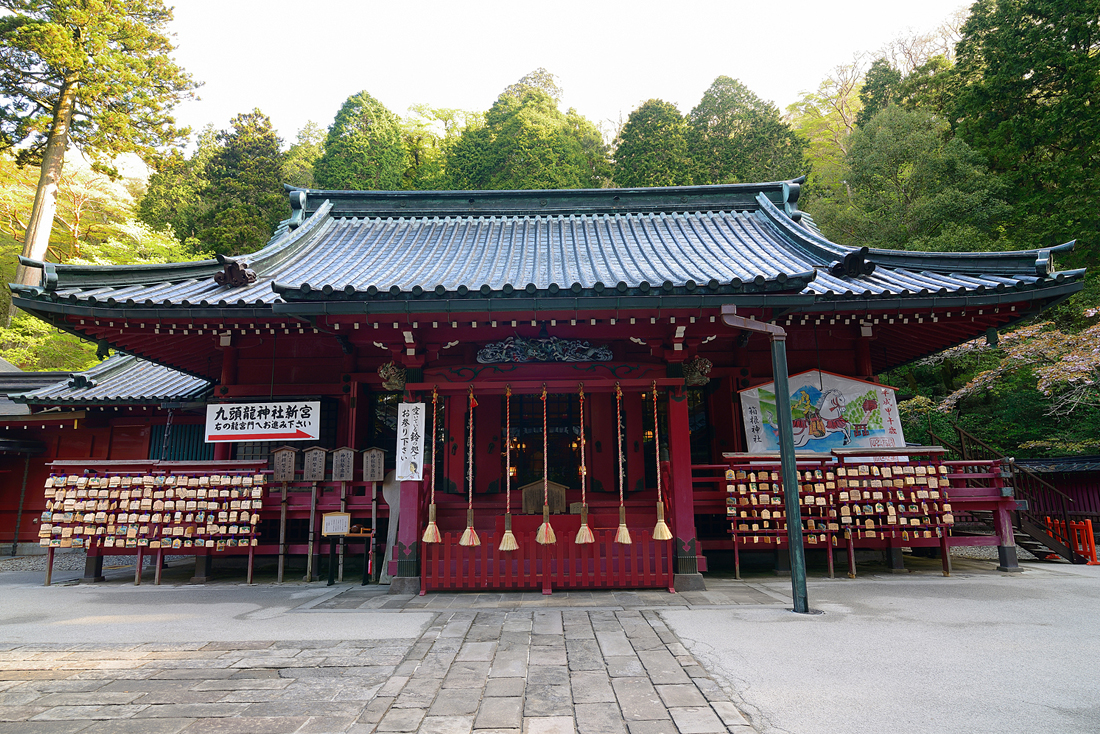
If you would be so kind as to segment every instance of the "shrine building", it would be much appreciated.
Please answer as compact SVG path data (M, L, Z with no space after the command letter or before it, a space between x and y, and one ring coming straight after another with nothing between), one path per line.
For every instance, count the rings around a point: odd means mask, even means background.
M580 586L611 564L630 573L604 585L700 588L708 554L734 548L720 467L775 446L767 424L746 413L747 390L766 414L773 368L767 338L726 324L724 313L785 329L789 373L813 375L821 390L805 392L802 430L831 448L905 449L892 392L877 384L877 374L1029 319L1081 289L1084 270L1058 271L1054 257L1073 246L1012 252L933 253L845 247L828 241L798 205L802 179L771 183L638 189L397 192L288 189L292 212L262 250L240 257L166 265L84 266L22 261L42 274L37 286L10 285L15 305L61 329L181 375L186 401L235 407L292 400L320 402L319 439L289 446L385 450L386 470L400 472L400 518L390 566L395 591L431 590L442 576L465 578L456 588L503 588L501 539L510 530L532 567L554 563L562 586ZM266 467L285 439L225 441L189 456L211 467ZM413 467L398 465L399 410L405 402L422 406L426 440ZM864 384L863 419L841 402L832 415L821 402L830 378ZM285 553L277 533L260 531L255 553ZM162 440L170 406L163 401L148 410ZM881 532L858 535L867 548L893 543ZM574 541L583 525L595 534L587 549ZM633 543L610 551L624 525ZM672 540L654 539L662 515ZM549 543L534 539L548 524L557 538ZM263 506L265 522L277 517L275 500ZM351 495L362 498L364 482L356 473ZM423 542L433 519L440 542ZM333 495L322 487L320 503L335 508ZM482 545L459 543L473 531ZM2 497L10 505L14 489L7 482ZM201 423L197 412L176 425ZM51 404L40 389L36 404Z

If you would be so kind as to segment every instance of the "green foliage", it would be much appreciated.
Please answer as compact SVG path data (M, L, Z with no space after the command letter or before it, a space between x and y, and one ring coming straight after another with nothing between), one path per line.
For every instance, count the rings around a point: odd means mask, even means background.
M348 98L337 114L325 140L324 151L314 165L314 180L319 188L349 190L396 190L401 188L406 166L400 119L367 92L363 91Z
M924 111L908 111L894 104L874 115L865 126L853 132L847 160L853 207L842 215L855 241L867 246L900 249L950 251L1009 249L1012 244L1002 227L1012 210L1003 199L1004 185L986 170L983 158L961 140L951 137L947 123Z
M67 137L99 166L114 173L109 161L120 153L134 152L146 159L156 158L158 148L184 137L187 131L176 128L169 111L180 100L191 97L196 85L188 74L172 61L168 26L173 14L158 0L0 0L0 6L11 12L0 20L0 150L16 150L19 163L38 163L43 155L60 99L71 91L75 110Z
M57 332L47 323L27 314L19 313L12 321L10 327L0 327L0 357L26 371L83 371L97 364L96 345L82 340L70 334Z
M692 181L690 155L688 145L688 126L676 106L658 99L649 99L631 113L619 136L615 152L614 179L618 186L626 187L691 185Z
M233 255L251 252L262 247L270 238L279 221L289 215L289 207L282 186L282 178L285 155L280 149L281 142L271 126L269 118L257 109L250 113L237 115L231 121L231 130L221 130L216 136L217 148L204 168L205 183L201 190L201 199L211 205L196 217L200 240L216 252Z
M116 225L112 236L102 242L85 244L78 258L73 258L69 262L75 264L105 265L142 264L158 264L193 261L212 258L214 254L206 252L196 252L193 248L178 241L170 229L155 231L143 222L131 219Z
M958 91L950 105L951 119L958 120L958 135L988 158L992 170L1005 176L1010 185L1018 225L1033 244L1053 245L1076 237L1086 244L1068 261L1079 266L1100 264L1095 243L1100 240L1100 221L1095 204L1095 193L1100 185L1100 116L1095 108L1100 90L1100 53L1096 52L1100 29L1100 0L981 0L973 5L957 48Z
M194 154L186 159L181 151L174 150L156 162L154 171L149 177L145 191L138 204L137 211L139 218L156 231L170 227L178 238L186 241L197 240L199 233L199 219L201 214L212 207L212 203L203 201L202 192L206 184L206 167L218 149L217 132L212 125L207 125L198 136Z
M297 142L289 147L284 160L283 180L290 185L305 188L315 188L313 171L314 167L324 150L325 132L317 123L310 121L297 133Z
M424 104L416 104L409 107L409 113L402 121L402 138L405 148L407 166L403 175L402 188L408 190L438 190L447 188L446 160L447 152L456 142L463 126L480 122L484 117L479 114L451 108L434 108Z
M694 179L696 183L728 183L782 180L796 177L806 172L807 164L804 154L806 143L782 120L776 107L758 97L740 82L729 77L719 76L705 93L702 99L689 115L690 145L695 167Z
M544 90L547 81L536 71L505 90L486 114L483 124L478 119L467 125L457 140L447 147L445 160L449 188L476 189L596 188L606 184L610 171L607 156L607 147L595 125L571 109L564 115L558 108L556 99ZM540 76L540 84L528 83L533 76Z
M863 127L871 118L875 114L898 100L902 76L901 72L893 68L885 58L879 58L872 63L866 74L865 79L859 94L859 100L862 107L856 118L856 124Z
M859 94L862 76L858 60L850 64L839 66L821 83L816 91L803 94L787 111L793 129L808 142L806 150L810 171L807 185L800 200L800 207L813 212L816 222L823 230L832 231L839 229L836 220L850 205L848 185L845 180L848 173L846 158L860 105Z

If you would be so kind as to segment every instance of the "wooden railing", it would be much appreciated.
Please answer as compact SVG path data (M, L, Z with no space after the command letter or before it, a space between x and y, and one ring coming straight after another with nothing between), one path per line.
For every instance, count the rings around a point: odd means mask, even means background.
M1086 560L1074 551L1074 545L1066 530L1070 526L1072 498L1034 472L1017 464L1012 457L1007 457L999 450L957 425L953 426L958 436L958 445L953 445L930 433L943 445L958 453L962 460L998 460L1002 461L1017 500L1023 500L1018 506L1014 519L1015 527L1073 563L1082 563Z

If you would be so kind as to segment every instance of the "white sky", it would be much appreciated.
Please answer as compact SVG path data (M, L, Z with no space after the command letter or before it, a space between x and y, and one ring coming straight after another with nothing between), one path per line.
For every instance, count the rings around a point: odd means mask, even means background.
M176 59L203 84L199 100L178 107L177 120L197 130L209 123L224 129L233 115L258 107L269 116L287 145L308 119L327 127L346 97L364 89L401 116L414 103L485 111L506 86L541 65L557 75L564 90L563 109L573 107L598 124L624 118L641 102L654 96L675 103L686 114L718 74L734 77L782 109L819 83L834 66L850 62L856 52L874 51L898 36L933 29L966 2L959 0L886 1L880 0L792 0L767 2L687 0L672 1L546 0L539 2L473 0L382 2L378 0L167 0L175 6Z

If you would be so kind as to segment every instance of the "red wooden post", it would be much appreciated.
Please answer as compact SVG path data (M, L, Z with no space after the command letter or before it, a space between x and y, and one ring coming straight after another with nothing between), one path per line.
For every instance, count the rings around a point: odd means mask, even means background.
M136 563L135 578L134 582L135 586L140 585L141 581L142 569L144 557L144 548L138 545L137 550Z
M697 564L697 544L694 521L694 502L691 467L690 431L687 393L681 388L669 393L669 442L672 482L670 487L673 525L672 529L676 545L677 564L674 585L677 590L705 590L705 586Z
M52 581L52 576L55 552L55 548L51 545L48 549L47 554L47 566L44 584L46 586L50 586Z

